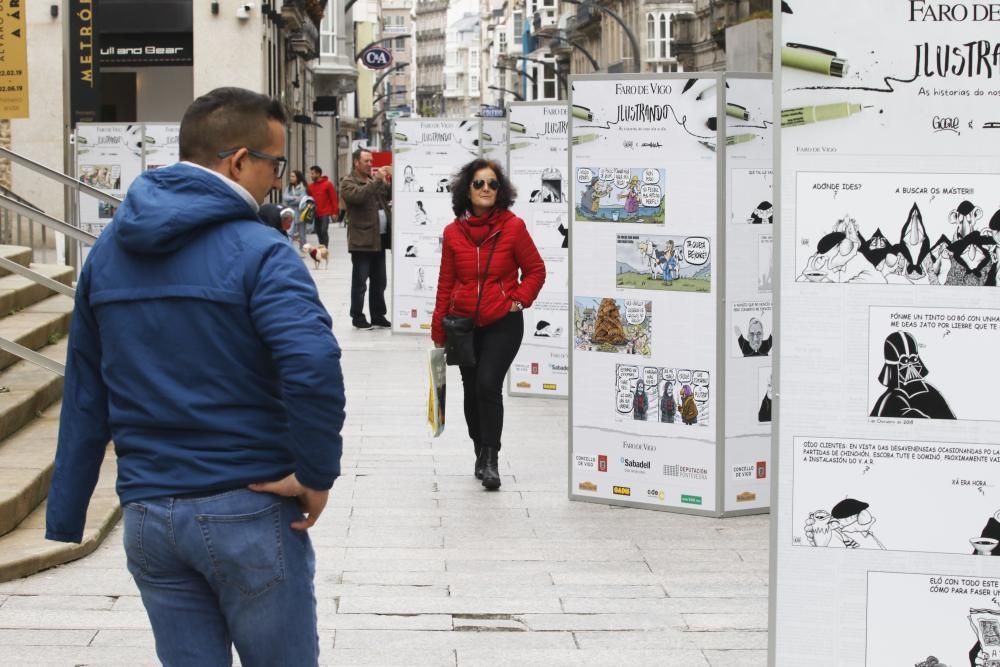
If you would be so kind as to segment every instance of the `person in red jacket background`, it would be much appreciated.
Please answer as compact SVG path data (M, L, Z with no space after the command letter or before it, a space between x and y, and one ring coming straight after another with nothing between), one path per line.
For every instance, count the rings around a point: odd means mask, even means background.
M308 194L314 199L316 206L315 227L319 244L329 248L329 236L328 229L333 219L339 215L339 203L336 189L327 177L323 175L322 170L318 165L310 166L311 183L307 186Z
M531 306L543 286L546 273L544 263L523 221L509 210L516 196L515 190L497 162L478 158L464 166L453 179L451 187L453 209L457 218L445 228L435 307L432 322L432 338L436 347L444 347L446 337L442 322L446 314L473 317L480 290L482 296L474 333L477 364L460 367L464 390L464 413L476 454L475 475L488 490L495 490L501 485L498 462L503 422L502 386L504 378L521 344L524 325L522 310ZM488 270L486 266L491 250L493 254Z

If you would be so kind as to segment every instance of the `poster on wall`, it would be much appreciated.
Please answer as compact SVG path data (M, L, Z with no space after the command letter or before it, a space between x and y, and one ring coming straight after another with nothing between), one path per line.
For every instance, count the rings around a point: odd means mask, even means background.
M1000 292L995 292L1000 244L1000 121L997 110L1000 76L997 42L1000 14L980 2L818 3L788 0L780 22L780 182L780 237L773 239L780 279L775 387L781 398L775 451L777 471L770 654L773 665L1000 665L1000 619L995 571L981 555L993 555L1000 535L1000 499L992 487L1000 469L1000 424L989 401L996 372L992 345L1000 326ZM819 632L826 636L821 653L808 644Z
M568 343L571 330L568 301L568 248L570 223L567 215L568 191L568 119L566 105L538 103L512 103L510 110L509 176L519 194L512 211L523 219L546 265L546 282L536 301L525 313L525 330L522 344L508 375L509 395L530 396L567 397L569 388ZM484 134L487 127L493 121L484 121Z
M80 181L118 198L123 199L129 187L142 171L143 159L143 126L139 124L88 124L82 123L77 126L75 139L76 151L76 175ZM117 207L82 193L79 198L79 220L81 229L98 237L111 221L116 211Z
M767 474L771 452L771 364L776 352L772 311L773 165L774 106L772 81L768 75L732 75L726 77L725 104L726 149L725 154L726 195L725 226L728 252L726 258L726 322L724 327L726 412L725 417L725 511L761 510L770 506L770 479Z
M571 319L570 498L706 513L718 513L718 449L717 297L718 161L718 134L710 120L718 115L719 101L714 92L722 80L717 74L688 79L674 74L644 78L582 76L573 78L570 112L569 168L565 194L571 270L569 276ZM520 139L512 133L512 157Z
M395 119L393 127L393 266L392 301L394 313L392 319L394 333L429 333L435 304L443 241L444 228L454 220L451 196L451 180L460 167L479 155L480 125L479 120L438 119Z

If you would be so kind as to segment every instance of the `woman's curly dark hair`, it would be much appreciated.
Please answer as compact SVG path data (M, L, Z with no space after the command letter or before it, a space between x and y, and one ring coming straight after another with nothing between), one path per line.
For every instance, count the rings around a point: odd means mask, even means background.
M472 204L469 192L475 173L484 168L491 168L496 175L499 185L495 202L495 209L506 210L512 206L516 198L516 190L504 172L500 164L492 160L480 158L470 162L462 167L452 179L451 183L452 207L455 215L460 217L472 208Z

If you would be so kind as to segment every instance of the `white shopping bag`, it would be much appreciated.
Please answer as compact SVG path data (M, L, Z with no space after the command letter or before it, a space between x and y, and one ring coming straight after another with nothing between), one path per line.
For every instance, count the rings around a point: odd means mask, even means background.
M428 420L433 436L437 437L443 432L445 424L446 390L446 363L443 348L433 348L428 351L429 390L428 395Z

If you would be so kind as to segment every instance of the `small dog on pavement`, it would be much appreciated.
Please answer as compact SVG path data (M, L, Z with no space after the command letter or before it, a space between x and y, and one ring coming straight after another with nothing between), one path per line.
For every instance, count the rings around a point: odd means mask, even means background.
M312 259L317 270L319 269L321 261L324 265L324 268L328 268L328 251L327 247L323 245L313 246L309 244L304 244L302 250L308 254Z

